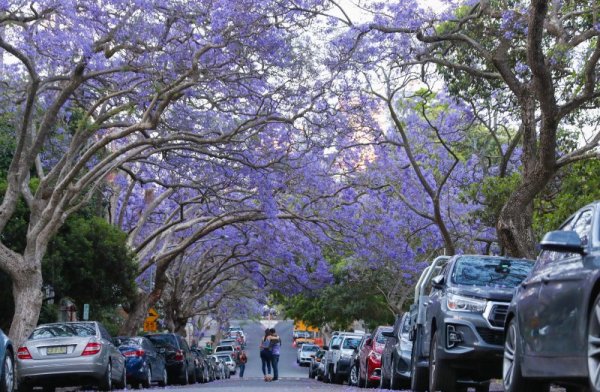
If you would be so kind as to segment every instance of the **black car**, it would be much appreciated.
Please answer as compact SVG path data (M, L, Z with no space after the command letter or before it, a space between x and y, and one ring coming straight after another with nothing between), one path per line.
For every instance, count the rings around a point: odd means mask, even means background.
M316 353L311 359L311 361L309 365L309 372L308 374L309 378L313 378L321 379L323 374L322 369L322 365L321 361L325 353L325 350L321 349L316 352Z
M550 383L563 384L570 390L600 390L600 202L596 201L578 211L566 220L557 231L547 233L540 244L541 251L530 275L518 288L508 311L504 351L503 382L506 391L547 391Z
M412 342L409 337L410 333L410 313L407 312L402 315L397 316L392 332L382 332L387 338L381 358L381 369L380 388L396 390L409 387L411 376L411 362Z
M360 374L359 376L360 366L360 360L359 355L367 340L371 338L371 334L365 334L357 347L351 357L351 365L350 370L348 376L348 385L353 386L359 386Z
M166 362L169 383L176 383L184 385L196 382L195 361L195 357L191 352L187 343L180 335L172 333L161 333L159 334L151 334L144 336L150 340L158 352L164 354Z
M427 353L429 380L429 390L449 392L470 386L475 387L476 391L488 391L491 378L500 378L502 374L505 317L515 289L528 275L533 265L531 260L479 255L459 255L451 258L443 268L441 274L432 279L432 290L428 301L425 327L420 342L425 345L418 351Z
M198 382L205 383L211 381L210 376L210 366L209 362L208 357L205 350L200 348L192 348L191 351L195 358L195 365L196 379Z

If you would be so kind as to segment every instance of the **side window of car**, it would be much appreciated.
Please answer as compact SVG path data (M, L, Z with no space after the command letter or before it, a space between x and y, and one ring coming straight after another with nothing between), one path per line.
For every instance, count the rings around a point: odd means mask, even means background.
M102 338L110 341L112 338L108 332L102 324L98 323L99 330Z
M593 213L592 209L589 209L582 212L573 226L572 230L576 232L579 236L583 245L585 246L588 244L590 235Z
M544 268L549 264L565 259L571 256L571 253L560 252L545 250L540 253L533 271L538 270ZM567 231L572 230L578 214L578 212L570 217L560 226L558 230L562 230Z
M408 334L410 331L410 316L406 316L408 317L405 317L402 327L402 334Z

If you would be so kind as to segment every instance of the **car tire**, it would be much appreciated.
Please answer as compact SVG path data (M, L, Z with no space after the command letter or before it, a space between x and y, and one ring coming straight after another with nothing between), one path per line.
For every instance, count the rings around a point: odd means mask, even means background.
M183 368L182 373L179 377L179 381L178 379L180 385L188 385L189 383L189 374L187 366L187 363Z
M599 377L595 377L600 370L600 294L596 298L588 316L588 334L587 339L588 375L588 381L590 390L595 391L600 391L600 382Z
M152 372L150 366L148 366L146 370L146 372L144 380L142 380L141 384L143 388L147 388L146 389L151 387L152 379Z
M109 361L106 368L105 373L100 381L98 386L101 391L110 391L113 389L112 380L112 363Z
M417 367L416 349L416 345L413 341L413 344L411 358L411 370L410 389L415 392L425 392L428 388L428 369L423 367Z
M189 384L195 384L197 381L196 374L196 370L195 365L192 370L191 374L188 375Z
M395 358L392 361L392 365L390 373L390 390L399 390L406 389L410 388L410 381L398 376L396 373L396 369L398 369L398 364Z
M386 372L385 371L385 364L382 358L381 365L381 375L380 380L379 389L389 389L390 387L390 380L389 376L387 379L385 376Z
M10 349L6 349L5 356L2 362L2 376L0 380L0 392L14 392L15 388L15 383L16 379L15 374L15 365L14 358Z
M114 386L119 389L125 389L127 385L127 376L126 371L125 364L123 364L123 368L122 375L120 381Z
M353 364L349 372L348 379L348 385L351 386L357 386L358 384L359 377L358 376L358 369L356 365L357 364Z
M434 332L430 346L429 367L429 391L454 392L456 391L456 377L454 371L448 367L445 363L439 361L438 335L437 331Z
M522 377L521 369L520 346L518 342L519 335L517 319L513 318L509 323L505 339L504 351L502 381L505 392L516 392L520 391L537 392L549 391L549 385L535 380L526 379Z
M164 368L163 371L162 379L158 381L158 385L161 387L166 387L168 383L168 377L166 368Z

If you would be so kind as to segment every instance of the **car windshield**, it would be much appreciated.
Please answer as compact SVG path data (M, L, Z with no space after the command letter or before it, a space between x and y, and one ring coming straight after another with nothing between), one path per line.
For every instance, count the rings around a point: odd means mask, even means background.
M215 352L231 351L235 351L234 350L233 346L218 346L217 348L216 346Z
M62 337L72 337L76 336L81 337L88 337L96 335L96 329L94 323L67 323L63 324L49 324L40 326L33 331L29 339L33 340Z
M463 256L456 261L451 278L453 283L462 285L483 286L493 286L509 288L515 287L525 279L533 266L533 262L528 260L474 256Z
M319 349L319 347L314 345L303 345L302 347L302 351L317 352Z
M177 343L175 338L173 335L169 335L165 334L166 335L150 335L146 336L154 345L159 346L166 346L177 347Z
M345 349L352 349L357 348L361 340L361 338L346 338L343 343L342 348Z

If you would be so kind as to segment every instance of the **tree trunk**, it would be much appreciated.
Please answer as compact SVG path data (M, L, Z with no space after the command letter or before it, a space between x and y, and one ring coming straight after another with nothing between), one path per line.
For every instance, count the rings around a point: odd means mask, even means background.
M30 262L23 267L11 274L13 295L15 306L15 310L9 333L10 338L17 347L24 342L33 329L36 327L43 300L42 285L41 263L33 264Z

